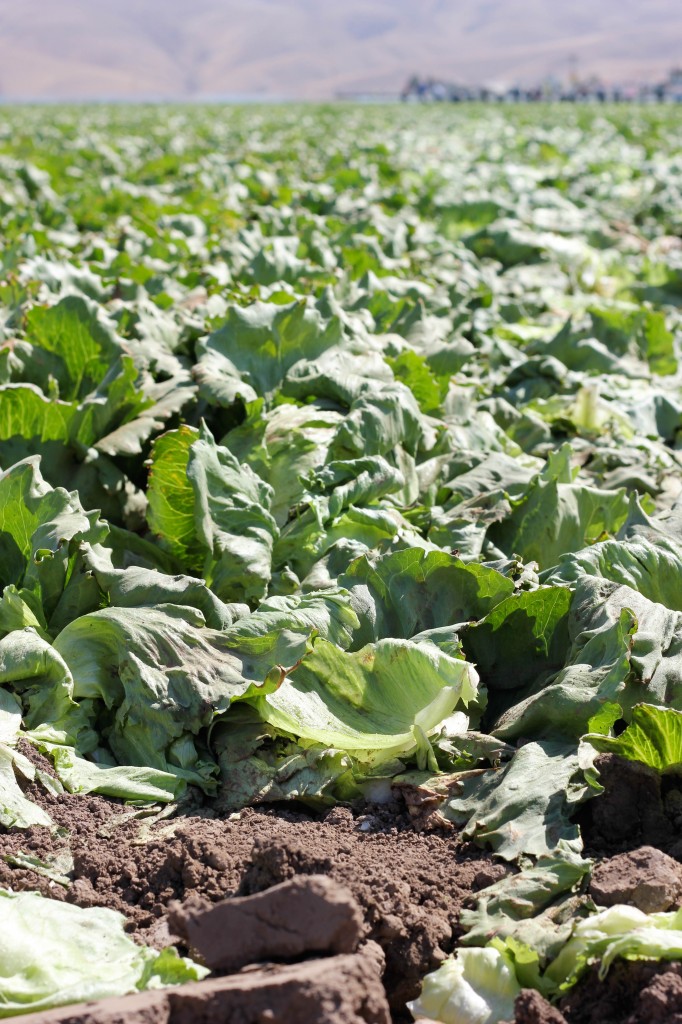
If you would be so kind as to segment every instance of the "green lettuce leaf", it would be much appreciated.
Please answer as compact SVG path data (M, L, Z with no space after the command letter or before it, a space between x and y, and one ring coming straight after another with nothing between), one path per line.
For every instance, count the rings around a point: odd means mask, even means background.
M169 604L193 607L201 612L210 628L218 630L226 629L239 619L249 614L248 605L241 603L224 603L208 588L203 580L181 574L170 575L153 568L132 564L120 569L113 564L116 553L114 549L97 545L81 544L80 561L74 566L74 573L81 571L96 583L98 590L96 606L86 608L81 605L80 615L96 609L103 604L124 608L136 608ZM135 558L134 552L127 549L128 558ZM64 593L68 594L71 579Z
M3 385L0 392L3 414L0 423L0 465L7 468L31 455L41 455L52 471L60 475L63 482L64 475L71 471L74 452L69 450L69 443L77 431L75 422L79 412L75 404L48 397L33 383Z
M301 506L293 511L274 546L273 564L279 567L290 566L302 579L310 572L318 561L338 543L357 542L345 565L362 551L394 538L403 528L416 539L418 535L396 509L388 505L386 498L402 488L405 482L402 473L380 455L363 458L330 462L306 480L306 493Z
M539 475L524 497L512 503L512 514L501 523L492 525L488 534L495 544L508 554L517 553L526 561L535 560L541 568L548 568L556 564L563 554L583 548L587 544L603 539L605 534L615 534L626 520L628 509L628 500L624 490L614 491L601 490L585 484L563 482L549 473Z
M48 619L62 594L74 552L82 541L98 542L106 536L108 529L95 512L84 512L77 495L60 488L53 489L44 481L38 467L39 458L32 457L19 463L0 475L0 586L21 585L29 591L34 591Z
M327 350L314 360L302 359L291 367L282 383L282 394L300 401L310 401L311 397L330 400L349 410L354 402L362 396L373 392L379 386L393 383L394 377L381 352L370 350L367 338L361 341L348 341L344 347L336 346Z
M311 652L274 693L250 700L264 720L276 729L292 736L348 752L364 762L377 763L418 751L424 760L433 757L427 735L449 716L460 701L466 706L476 698L478 677L471 665L443 654L432 644L387 639L365 647L356 653L345 653L329 642L319 639Z
M641 762L662 773L671 772L678 773L682 772L682 712L672 709L646 704L638 704L632 710L631 721L627 728L617 737L589 733L582 739L597 751L614 753L629 760Z
M275 730L256 720L252 710L252 718L234 716L216 729L213 738L214 748L219 755L220 783L215 805L223 814L237 811L245 806L293 800L317 809L335 804L339 799L357 798L362 794L355 782L353 761L347 753L317 744L302 745L284 737L278 737Z
M255 612L244 616L224 631L232 646L244 653L248 650L254 655L261 654L276 647L283 653L282 641L285 634L292 638L291 642L296 643L294 636L299 635L299 648L292 647L286 656L292 665L305 653L307 640L314 635L318 635L344 650L349 647L359 623L351 604L349 593L342 589L330 588L323 591L292 595L271 597L261 602Z
M572 596L567 587L541 587L535 590L523 591L503 597L480 621L466 626L461 633L462 644L467 656L478 666L482 679L489 688L496 690L513 690L543 678L563 665L569 646L568 622Z
M205 553L196 534L195 515L195 493L186 475L191 447L200 436L195 428L184 425L177 429L161 435L154 443L149 464L148 499L149 503L147 519L151 531L159 537L163 546L185 565L202 564Z
M582 766L574 747L547 740L526 744L518 749L509 763L501 769L476 770L452 777L452 783L441 807L444 818L462 827L464 834L480 844L490 845L497 855L508 861L522 856L547 857L562 854L581 854L582 842L578 826L571 823L570 818L577 804L594 794L583 778Z
M374 455L385 455L399 444L413 456L418 450L429 451L437 439L433 427L422 414L412 392L403 384L396 382L374 390L371 394L365 394L355 399L348 414L338 427L330 449L331 458L344 460Z
M546 995L563 994L575 984L591 964L599 962L599 975L603 979L616 958L621 957L631 960L682 960L682 910L648 915L633 907L618 905L574 921L570 937L542 975L537 952L511 937L504 941L496 938L485 948L461 949L438 969L425 977L420 998L408 1005L415 1017L436 1020L444 1024L496 1024L513 1019L515 998L522 986L539 989Z
M555 734L577 738L589 729L589 721L607 704L620 704L627 722L635 705L642 702L682 709L681 665L682 614L650 600L632 588L589 575L580 575L576 584L569 617L569 631L572 641L566 666L549 680L540 680L532 692L500 716L494 731L506 739L516 736L543 735L550 724Z
M247 403L274 391L290 368L302 358L313 359L343 339L343 328L337 319L326 320L318 310L302 301L284 305L259 301L245 308L230 306L223 326L197 344L197 362L193 372L202 396L211 403L228 407L239 397Z
M186 778L178 767L171 774L148 767L118 766L87 760L76 751L76 745L82 753L93 753L100 739L91 728L90 709L87 704L80 705L73 699L74 687L70 671L55 649L31 629L12 632L0 642L0 682L14 690L16 695L0 688L0 822L7 827L29 827L34 824L51 825L50 816L26 797L18 783L17 778L33 781L40 775L29 760L17 751L16 744L21 735L51 757L59 780L69 792L87 793L94 792L136 801L173 800L186 789ZM19 733L23 716L28 732Z
M53 823L49 815L26 797L19 783L19 779L33 781L36 776L35 768L29 760L17 751L16 746L20 735L22 712L21 705L17 699L5 689L0 689L0 824L5 828L28 828L35 825L50 827Z
M202 426L199 432L185 427L161 437L152 452L149 487L149 525L165 546L190 569L202 572L214 592L224 600L257 600L265 596L271 573L272 548L279 531L269 510L273 491L248 466L240 465L228 449L217 445L206 427Z
M242 658L224 632L207 628L201 612L191 608L167 604L154 607L104 609L79 618L65 628L56 639L54 649L68 667L73 679L73 697L77 702L94 701L101 729L119 764L159 769L206 786L215 766L196 750L194 738L234 701L256 694L271 676L270 685L276 685L286 669L267 659L268 675L261 660L252 658L248 652Z
M491 947L480 949L458 949L456 956L445 961L436 971L426 975L419 998L409 1003L408 1007L416 1020L434 1020L442 1024L497 1024L514 1019L514 1005L521 988L516 976L514 962L508 953Z
M653 602L661 604L672 610L682 611L682 549L674 538L658 537L654 540L641 536L625 540L618 539L604 541L582 550L564 555L550 577L552 581L576 582L583 576L588 575L602 578L628 587Z
M26 320L26 335L30 348L25 371L31 375L27 378L47 391L51 379L57 384L61 398L66 400L81 399L98 386L109 370L112 362L124 355L125 349L120 340L98 314L98 305L80 296L67 296L53 306L47 307L36 306L28 312Z
M203 978L209 971L187 959L178 957L174 950L158 951L135 944L124 932L125 918L114 911L102 908L83 909L61 901L44 898L37 893L0 890L0 906L5 927L0 938L0 983L3 995L0 1005L0 1017L10 1017L74 1003L87 1002L110 996L119 996L145 989L165 987Z
M79 756L73 747L38 741L36 746L51 757L57 776L68 793L85 795L95 793L123 799L129 802L168 802L176 800L184 794L188 782L176 767L172 773L149 767L100 764ZM187 777L193 782L191 773Z
M342 416L338 411L322 408L317 404L301 407L289 404L280 405L264 413L261 401L249 406L247 419L223 438L221 443L231 451L240 463L246 463L273 488L272 513L280 529L287 523L290 510L301 503L306 493L305 479L324 465L328 450Z
M616 905L577 922L567 943L547 969L545 977L562 991L572 987L591 963L600 962L599 973L602 979L616 958L621 957L631 960L682 960L682 911L647 914L632 906Z
M421 632L444 626L453 626L483 617L493 608L514 592L514 581L491 567L465 563L444 552L408 548L388 554L365 555L353 561L340 582L350 590L353 605L363 622L363 630L356 638L356 645L388 637L410 638Z
M543 962L557 954L569 937L576 917L580 913L586 913L587 898L575 893L590 870L591 862L578 857L540 857L535 864L526 864L518 874L510 874L477 894L475 909L462 909L460 923L467 933L461 940L465 945L484 946L493 938L505 940L512 938L533 949Z
M195 523L198 540L210 554L204 567L207 581L217 595L226 600L255 600L264 596L270 579L273 543L278 534L277 526L269 511L273 490L246 466L240 466L230 451L216 444L210 433L202 426L199 439L191 446L186 474L195 492Z
M73 680L68 667L55 648L31 628L12 631L0 641L0 684L13 691L21 701L24 724L31 737L57 743L76 744L84 750L92 750L97 744L97 737L91 730L86 709L80 707L73 698Z

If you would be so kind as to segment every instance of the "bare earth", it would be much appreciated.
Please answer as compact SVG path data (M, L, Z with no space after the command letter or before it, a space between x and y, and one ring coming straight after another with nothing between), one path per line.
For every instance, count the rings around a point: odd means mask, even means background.
M227 899L258 894L289 880L322 875L313 899L324 901L331 880L339 890L330 896L339 928L319 928L318 953L282 949L272 960L298 963L298 967L231 965L231 971L217 969L210 981L149 1002L148 995L104 1003L99 1011L61 1010L35 1016L35 1022L70 1024L134 1024L138 1021L178 1024L189 1014L209 1024L228 1002L239 1021L277 1021L293 1014L303 1024L319 1024L328 1020L381 1023L390 1008L394 1023L411 1020L404 1004L418 995L421 979L452 951L459 936L459 910L509 869L454 833L418 832L400 805L364 808L361 813L341 806L320 815L289 809L247 809L224 820L207 807L151 824L118 802L98 797L51 796L31 785L28 793L50 811L62 834L43 828L5 833L0 840L0 886L32 890L82 906L108 906L126 915L129 931L138 941L160 948L172 942L190 953L188 915ZM639 768L611 757L601 764L606 794L585 806L582 823L588 853L598 859L592 894L602 902L653 900L658 910L680 903L682 868L666 851L678 854L670 809L678 806L676 798L653 792L651 778ZM618 963L601 983L594 969L556 1010L534 993L524 993L517 1005L516 1024L677 1024L682 1020L682 968L676 965ZM19 852L46 858L69 851L74 861L71 884L65 886L3 859ZM273 917L287 920L281 895L255 913L270 928ZM323 1015L320 984L323 977L331 1018ZM262 1016L263 998L277 1008L277 1017ZM610 843L615 818L622 827ZM31 754L48 771L47 761ZM344 918L346 902L354 907Z

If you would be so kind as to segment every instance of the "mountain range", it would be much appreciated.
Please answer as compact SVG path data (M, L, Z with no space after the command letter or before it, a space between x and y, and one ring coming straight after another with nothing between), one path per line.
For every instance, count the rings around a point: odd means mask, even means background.
M681 56L682 4L677 0L453 0L228 0L152 0L0 0L0 99L103 99L229 97L239 96L322 99L345 93L398 91L411 73L465 83L526 84L553 75L598 73L607 80L660 79Z

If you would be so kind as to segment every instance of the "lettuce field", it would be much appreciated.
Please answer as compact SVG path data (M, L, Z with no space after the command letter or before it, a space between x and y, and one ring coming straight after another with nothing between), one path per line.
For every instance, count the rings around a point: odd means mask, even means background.
M380 1024L430 1019L446 1024L641 1024L679 1020L682 994L682 110L662 107L8 107L0 125L0 1018L40 1012L41 1023Z

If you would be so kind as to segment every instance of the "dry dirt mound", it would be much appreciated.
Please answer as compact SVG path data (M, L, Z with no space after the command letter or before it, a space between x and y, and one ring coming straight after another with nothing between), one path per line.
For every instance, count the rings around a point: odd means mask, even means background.
M319 959L282 967L269 967L250 972L159 991L152 990L121 998L104 999L95 1004L81 1004L19 1018L26 1024L293 1024L389 1024L389 1011L373 957L358 954Z
M682 823L682 780L678 775L664 776L642 763L626 760L612 754L601 754L596 762L605 791L601 796L586 803L579 813L580 824L588 855L600 857L631 850L647 845L655 847L675 857L682 855L681 827Z
M417 832L401 806L367 807L360 815L340 806L320 816L291 808L247 809L224 820L203 806L176 818L149 823L118 802L98 797L54 797L30 786L30 794L48 810L60 831L41 828L6 833L0 837L0 886L33 890L82 906L106 906L123 912L136 939L159 948L173 941L188 950L189 940L178 934L177 904L205 908L225 900L266 892L290 879L321 875L337 885L339 907L350 894L361 910L357 925L362 950L380 947L380 961L372 969L380 971L394 1021L411 1020L404 1003L417 995L423 975L437 966L456 944L460 908L509 870L453 833ZM636 901L641 895L678 902L680 867L653 848L641 850L642 840L674 850L669 799L657 789L652 799L651 778L635 769L634 777L611 759L601 769L607 793L590 803L582 823L589 852L599 860L594 875L595 894L610 891L614 899ZM603 983L593 970L556 1009L534 993L524 992L517 1006L517 1024L682 1024L682 966L618 962ZM66 853L74 859L69 885L60 884L15 861L21 853L47 860ZM156 1008L163 1024L182 1019L185 1003L160 1002ZM363 1020L364 1009L350 999L347 1019ZM608 833L613 820L625 823L622 831ZM329 953L339 953L330 942Z
M599 980L596 966L592 968L588 976L560 1005L568 1024L658 1024L682 1024L682 964L661 965L654 963L618 961L611 969L605 980Z
M2 856L25 853L45 860L69 852L74 859L70 885L59 885L27 868L0 861L0 886L33 890L83 906L108 906L126 915L131 933L140 941L160 948L178 938L169 928L169 904L199 899L215 903L229 897L258 893L298 875L325 875L350 891L361 909L363 938L377 941L385 955L384 983L391 1006L397 1014L404 1013L405 1002L417 996L423 974L436 968L455 945L459 912L464 901L506 872L487 854L449 835L416 833L408 817L397 807L367 809L359 816L340 806L321 817L300 811L247 809L226 819L208 816L206 809L146 828L144 819L125 818L130 811L114 801L96 797L53 797L33 791L65 834L56 836L44 827L7 834L0 839Z

